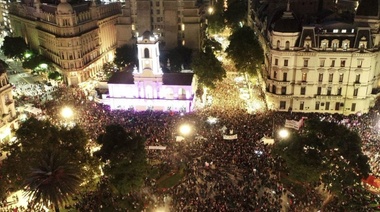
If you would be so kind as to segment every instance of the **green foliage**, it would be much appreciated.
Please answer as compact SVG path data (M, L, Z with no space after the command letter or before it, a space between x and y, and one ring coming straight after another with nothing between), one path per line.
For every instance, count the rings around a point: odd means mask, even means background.
M77 126L71 129L57 128L59 127L53 125L48 121L42 121L34 118L30 118L22 124L16 132L17 141L11 144L4 145L4 150L9 152L9 156L3 160L2 167L7 174L6 177L0 179L0 181L11 181L11 183L7 186L13 190L21 189L26 181L29 177L31 168L35 168L40 166L41 162L45 160L46 154L51 153L56 153L56 156L60 158L64 158L66 163L78 166L80 170L77 174L84 182L91 182L89 179L94 176L95 173L98 173L98 163L92 159L86 149L87 139L83 130Z
M207 16L207 20L208 26L207 24L207 29L210 34L215 34L219 33L223 31L225 27L224 18L224 14L223 1L216 1L212 9L213 9L213 12Z
M13 58L22 59L26 50L28 49L27 45L22 37L14 37L6 36L4 39L3 44L1 47L2 52L3 50L4 55L8 57L9 58Z
M61 154L57 151L53 152L49 151L42 153L42 158L38 160L38 164L29 170L29 174L25 181L26 193L34 204L42 203L45 205L53 204L57 209L64 204L70 202L72 196L76 193L81 181L80 176L79 178L80 169L78 165L70 162L69 155Z
M5 61L1 60L0 61L0 66L3 68L0 68L0 71L2 71L6 72L6 68L7 70L9 68L9 66Z
M289 172L289 177L295 181L300 181L304 183L316 183L320 180L327 186L329 190L338 195L342 194L343 189L349 187L360 184L361 179L366 178L370 170L368 163L368 158L362 153L361 146L361 140L358 134L349 130L344 126L328 122L321 122L318 120L307 120L304 133L292 135L294 136L285 142L281 142L275 145L274 149L274 153L280 155L285 159Z
M226 77L226 72L222 66L222 64L215 56L212 51L210 47L206 47L205 52L200 52L194 59L192 63L192 67L194 72L197 76L200 84L202 84L207 87L210 88L215 88L215 82L223 80L224 77Z
M224 13L224 15L228 25L233 28L236 28L240 26L240 22L244 23L246 21L248 10L248 4L247 0L235 0L228 4L227 10Z
M50 65L51 67L52 62L48 59L42 55L38 54L33 54L28 58L27 58L23 61L22 66L23 68L28 69L39 71L45 71L47 70L42 70L40 67L41 64L47 64L49 68Z
M177 47L169 51L171 52L169 52L170 68L171 72L180 72L183 68L187 68L189 67L191 63L192 51L191 49L183 46L177 46Z
M114 61L113 62L119 67L124 67L130 64L136 64L137 60L137 55L136 48L134 48L134 46L129 45L125 45L121 47L116 49Z
M108 125L105 132L98 138L97 142L102 145L101 149L95 153L106 164L104 168L104 173L109 179L111 184L122 194L126 194L141 187L147 174L147 169L148 165L146 160L145 141L142 137L137 136L131 133L127 133L123 127L119 125Z
M264 53L262 48L253 30L249 27L245 27L239 28L229 37L230 43L226 50L228 57L232 59L238 71L247 73L253 75L257 75L257 71L260 70L261 65L264 60Z
M62 75L58 72L57 71L53 71L48 73L48 78L54 80L58 80L62 79Z

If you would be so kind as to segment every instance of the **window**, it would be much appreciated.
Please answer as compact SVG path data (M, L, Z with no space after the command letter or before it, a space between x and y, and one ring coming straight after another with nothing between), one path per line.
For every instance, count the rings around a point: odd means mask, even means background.
M360 74L356 74L355 81L355 83L360 83Z
M341 67L345 67L346 60L341 60L341 64L340 65Z
M160 14L160 10L158 8L156 11L157 16L158 15Z
M360 88L355 88L354 91L353 96L356 96L354 97L358 96L358 89Z
M304 59L304 64L303 65L304 67L308 67L308 59Z
M300 103L300 110L304 110L304 102L302 100Z
M329 109L330 103L331 102L326 102L325 106L325 110L329 110L330 108Z
M287 81L287 73L285 73L287 72L283 73L283 81Z
M280 109L285 109L286 107L286 101L280 101Z
M284 66L288 66L288 60L286 58L284 61Z
M303 72L302 75L302 82L306 82L307 78L307 73Z
M277 79L277 71L274 71L273 74L273 78L276 79Z
M277 89L275 85L272 85L272 93L276 94L276 89Z
M360 68L362 67L363 61L362 59L358 59L357 63L357 67Z
M300 93L301 95L305 95L306 91L306 87L301 87L301 92Z
M331 60L331 67L334 67L335 65L335 60L333 60L335 59Z
M149 50L150 49L146 48L144 50L144 58L149 58L150 57L149 54Z
M290 42L288 41L286 41L285 48L285 50L289 50L290 46Z
M275 62L276 67L278 64L278 59L276 57Z
M321 95L322 87L318 87L317 90L317 95Z
M281 87L281 95L285 95L286 93L286 89L287 91L286 86L282 86L284 87Z
M356 109L356 103L352 103L351 107L351 111L355 111Z
M330 96L331 94L331 92L332 88L330 87L328 87L327 90L327 95Z
M337 90L337 95L341 95L342 93L342 88L340 86Z
M333 80L333 75L335 74L331 73L329 75L329 82L331 83Z
M279 49L280 47L280 42L281 41L277 40L277 44L276 48Z
M342 83L343 81L344 74L342 73L340 73L339 76L339 83Z
M320 102L318 100L315 104L315 110L319 110L320 106Z
M340 102L336 102L335 105L335 110L339 110L340 108Z
M325 61L325 59L321 59L320 62L320 67L324 67Z
M156 1L156 6L159 7L160 6L160 2L158 1Z
M332 47L333 51L336 51L338 46L338 44L339 43L336 42L332 43Z
M322 42L322 50L325 51L327 47L327 43L326 42Z
M318 82L322 82L323 80L323 73L319 73L318 80Z

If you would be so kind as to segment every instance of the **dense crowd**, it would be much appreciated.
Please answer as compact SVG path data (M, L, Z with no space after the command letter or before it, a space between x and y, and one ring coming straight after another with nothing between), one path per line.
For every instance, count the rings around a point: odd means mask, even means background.
M299 118L303 116L315 117L344 124L353 130L358 131L363 140L363 151L369 156L373 174L379 177L379 154L378 133L379 103L370 113L359 116L354 115L346 117L341 115L280 113L271 111L259 112L250 114L246 112L247 102L239 98L230 98L239 96L239 84L230 76L223 82L217 84L218 89L210 91L208 95L212 97L212 102L192 113L186 114L171 112L146 111L142 112L116 110L112 111L106 106L91 101L81 89L63 86L52 90L52 98L47 100L33 99L32 103L43 110L41 117L46 117L56 124L63 125L71 122L80 125L88 134L90 141L89 150L93 147L99 134L103 133L106 126L110 124L120 124L128 131L136 133L146 137L146 146L166 146L167 150L148 150L148 157L150 161L158 161L157 166L166 167L166 171L183 169L186 174L179 184L165 191L159 190L152 181L146 184L150 192L145 193L146 207L165 208L171 211L284 211L294 209L309 210L322 205L322 199L311 189L305 198L294 197L290 188L284 188L279 179L282 161L271 154L271 147L260 141L262 137L272 135L273 131L283 126L286 118ZM194 134L177 143L178 127L184 123L192 125ZM63 119L60 115L60 111L65 105L74 108L74 116L69 119ZM237 135L237 139L224 139L223 134ZM208 122L209 117L216 118L217 122Z

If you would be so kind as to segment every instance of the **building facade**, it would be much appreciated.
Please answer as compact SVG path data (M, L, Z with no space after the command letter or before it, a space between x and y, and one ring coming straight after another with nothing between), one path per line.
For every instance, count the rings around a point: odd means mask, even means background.
M354 23L349 23L337 20L326 19L316 24L303 24L292 14L289 3L287 8L280 18L268 24L266 29L261 31L266 44L266 60L263 74L265 79L265 86L269 108L281 111L311 112L349 114L364 113L368 111L377 96L380 78L379 53L378 31L372 26L378 26L379 20L377 16L368 17L364 11L362 16L357 15Z
M75 85L86 80L97 73L102 67L104 63L113 60L114 52L117 45L117 39L115 34L117 21L121 10L121 6L119 2L98 5L94 2L86 2L74 5L69 4L66 0L62 0L58 5L44 4L37 0L29 3L13 2L9 8L9 14L13 35L23 37L28 45L33 49L37 50L43 55L48 58L55 64L56 68L64 77L64 81L69 85Z
M159 42L158 37L153 35L150 31L145 31L142 36L138 37L137 42L139 66L129 70L127 69L123 71L115 73L110 79L108 83L109 94L103 95L102 99L104 104L110 105L112 110L121 109L130 109L138 111L153 110L191 112L194 106L194 96L196 85L193 73L163 73L160 66L159 55Z
M17 129L18 127L18 119L17 114L15 109L15 105L12 92L13 88L9 81L5 68L1 66L0 69L0 112L1 116L0 121L0 142L11 139L10 138L12 129Z
M204 35L204 5L199 3L197 0L126 0L123 6L122 20L119 24L120 32L132 32L132 37L137 37L147 30L150 31L159 36L160 44L160 48L167 50L173 49L179 45L182 45L195 50L200 49ZM119 36L121 40L120 44L125 44L132 40L126 39Z

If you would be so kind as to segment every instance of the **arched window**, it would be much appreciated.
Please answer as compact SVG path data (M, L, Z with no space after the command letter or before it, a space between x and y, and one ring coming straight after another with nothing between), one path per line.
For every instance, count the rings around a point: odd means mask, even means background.
M146 47L144 50L144 58L150 58L149 51L148 47L147 49Z
M277 40L277 44L276 48L279 49L280 47L280 42L281 41Z
M286 41L285 48L285 50L289 50L290 46L290 42L288 41Z

